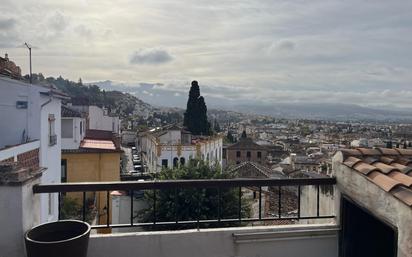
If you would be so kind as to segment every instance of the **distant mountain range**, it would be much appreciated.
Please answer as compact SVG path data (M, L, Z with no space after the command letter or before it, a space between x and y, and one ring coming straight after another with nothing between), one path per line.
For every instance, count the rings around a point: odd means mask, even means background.
M335 103L285 103L265 104L255 103L251 100L240 103L238 101L224 100L221 98L205 95L205 98L208 109L219 109L240 112L250 114L266 115L281 118L319 119L336 120L351 120L388 121L412 121L412 110L385 106L383 107L365 107L353 104ZM137 97L145 102L158 107L171 107L186 108L188 89L186 94L163 86L162 84L150 83L143 83L131 84L116 83L108 80L106 81L94 82L89 84L97 85L101 88L107 90L116 90L131 94Z

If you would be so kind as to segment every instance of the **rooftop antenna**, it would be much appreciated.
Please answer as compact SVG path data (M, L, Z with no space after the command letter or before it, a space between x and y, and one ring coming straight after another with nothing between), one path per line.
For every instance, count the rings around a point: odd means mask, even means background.
M30 84L32 84L32 65L31 52L31 48L32 50L31 46L29 46L25 41L24 45L29 49L29 55L30 71Z

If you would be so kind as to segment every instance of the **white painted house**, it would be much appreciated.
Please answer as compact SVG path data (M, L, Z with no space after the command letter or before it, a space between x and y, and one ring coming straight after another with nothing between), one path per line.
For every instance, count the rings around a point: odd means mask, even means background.
M45 169L41 179L41 183L60 183L61 155L61 99L67 99L67 96L53 88L38 85L34 85L0 76L0 130L1 134L0 141L0 149L17 145L24 144L30 141L39 141L39 165ZM41 217L40 218L41 222L57 220L58 216L58 202L57 195L51 194L43 194L40 200Z
M223 141L221 136L212 136L208 137L202 136L194 136L189 132L177 126L170 126L166 127L154 129L147 132L140 133L138 143L139 150L143 153L149 172L159 172L164 167L170 168L186 164L189 159L201 159L209 163L211 166L217 164L222 166L222 151Z
M87 129L94 130L98 130L111 131L117 134L120 134L120 125L121 121L118 116L114 116L109 113L107 108L101 108L97 106L86 106L74 105L70 107L85 114L87 118Z
M84 139L86 132L86 118L82 117L81 113L73 109L69 106L62 106L61 111L61 131L62 145L62 149L78 149L82 140Z

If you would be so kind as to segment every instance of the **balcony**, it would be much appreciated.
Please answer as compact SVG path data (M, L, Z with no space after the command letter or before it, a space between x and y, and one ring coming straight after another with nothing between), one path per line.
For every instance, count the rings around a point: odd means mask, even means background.
M320 178L316 179L242 179L192 180L124 182L72 183L33 185L34 195L45 193L57 193L60 199L70 194L81 196L82 209L80 218L86 221L86 196L91 192L105 196L97 202L104 203L104 208L98 208L97 216L104 217L95 220L89 248L89 256L190 256L272 256L275 252L279 256L322 256L329 257L338 256L338 235L339 229L335 222L335 214L333 209L325 208L327 201L332 201L333 189L336 183L335 178ZM189 219L178 212L183 207L178 198L184 190L193 190L193 195L207 189L216 205L215 213L211 218L201 214L201 206L193 210L195 219ZM153 208L152 220L141 223L136 217L136 196L143 192L150 192L150 200ZM129 198L127 222L113 222L114 208L112 192L124 192L124 197ZM174 203L169 208L176 214L172 220L160 219L159 203L162 193L169 194ZM237 196L236 209L229 217L224 214L225 204L222 195L229 190L233 190ZM244 199L250 197L253 211L246 218L242 211ZM290 197L296 200L292 206L287 206ZM184 227L184 230L167 230L175 227ZM60 200L59 213L63 206ZM203 199L197 199L200 204Z

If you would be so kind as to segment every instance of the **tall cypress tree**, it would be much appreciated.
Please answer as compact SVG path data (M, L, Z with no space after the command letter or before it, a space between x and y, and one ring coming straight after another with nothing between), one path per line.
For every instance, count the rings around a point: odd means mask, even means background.
M188 99L186 112L184 114L184 125L192 134L197 135L210 135L210 124L207 118L207 107L205 103L204 98L200 95L200 91L199 86L197 81L192 81Z

